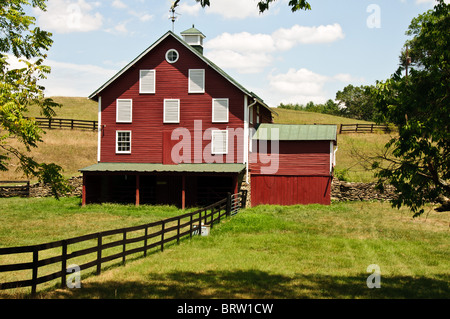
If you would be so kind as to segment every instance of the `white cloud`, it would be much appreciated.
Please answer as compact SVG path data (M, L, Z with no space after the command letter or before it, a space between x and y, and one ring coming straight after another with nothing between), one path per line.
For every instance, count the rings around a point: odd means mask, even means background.
M190 15L197 16L202 9L201 5L198 3L193 4L191 5L184 2L180 4L177 10L180 14L185 14Z
M275 106L281 103L294 103L305 104L311 101L315 103L325 103L329 98L325 88L326 84L331 82L354 83L364 82L364 79L354 77L349 74L338 74L333 76L321 75L305 68L297 69L290 68L286 73L273 74L269 75L269 88L267 91L271 105Z
M100 6L100 2L91 2L89 3L84 0L70 1L72 0L49 0L47 6L47 10L45 13L35 8L35 13L38 19L38 24L44 29L56 33L86 32L99 29L103 23L103 18L101 14L97 12L92 12L93 8Z
M68 63L51 60L47 60L45 64L51 66L51 72L46 80L42 81L42 85L46 87L45 94L47 96L79 96L86 97L117 73L117 70L108 69L93 65Z
M277 52L287 51L300 44L310 44L329 43L340 40L344 38L344 34L340 25L336 23L332 25L323 25L316 27L308 27L296 25L288 29L282 28L275 31L271 34L253 34L246 32L232 34L228 33L224 33L210 40L205 43L205 55L210 58L223 67L236 69L240 73L246 73L259 72L272 63L274 59L271 55ZM236 59L234 64L232 59Z
M257 6L257 0L215 0L210 2L210 7L206 7L205 10L206 13L213 13L218 14L228 19L242 19L250 17L257 17L260 15Z
M115 8L122 9L127 8L127 5L122 2L123 1L118 0L114 0L112 4L113 7Z

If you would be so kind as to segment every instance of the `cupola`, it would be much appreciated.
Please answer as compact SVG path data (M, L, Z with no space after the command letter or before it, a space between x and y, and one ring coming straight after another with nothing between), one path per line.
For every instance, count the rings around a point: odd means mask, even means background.
M181 33L182 36L184 41L195 49L201 54L203 54L203 39L207 37L201 32L193 26L189 29L182 32Z

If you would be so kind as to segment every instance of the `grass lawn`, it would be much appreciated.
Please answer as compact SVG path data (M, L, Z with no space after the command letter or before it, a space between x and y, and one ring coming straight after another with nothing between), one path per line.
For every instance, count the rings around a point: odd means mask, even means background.
M179 245L173 244L163 251L129 261L125 266L108 268L100 276L83 277L81 289L38 289L38 298L271 298L449 298L449 232L450 214L432 212L415 220L407 210L394 210L386 203L335 203L330 206L311 205L307 206L262 206L244 210L213 229L210 236L183 240ZM62 199L59 203L51 199L0 199L0 246L30 245L108 229L144 223L179 213L174 208L121 206L111 205L79 207L79 199ZM367 266L377 264L381 270L381 289L368 289L366 282L368 277ZM10 291L2 291L0 298L18 298L23 297Z

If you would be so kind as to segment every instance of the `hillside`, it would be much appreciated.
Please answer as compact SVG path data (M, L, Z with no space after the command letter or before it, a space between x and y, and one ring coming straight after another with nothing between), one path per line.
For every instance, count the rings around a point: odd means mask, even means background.
M48 130L38 148L32 151L32 155L36 160L46 162L54 162L63 167L65 177L79 176L79 169L90 165L96 162L97 144L97 133L92 131ZM339 134L338 139L337 164L336 169L338 175L350 181L365 182L373 181L372 173L364 170L361 160L353 155L356 151L366 154L371 154L382 147L391 137L387 134ZM273 118L275 123L296 124L337 124L370 123L341 117L310 112L280 109L273 109L279 114ZM55 101L62 104L61 108L56 109L56 118L70 118L86 120L97 120L98 104L83 97L52 97ZM17 180L25 178L15 170L14 162L9 172L0 172L0 180ZM28 116L40 117L39 112L35 109L31 109ZM13 140L12 145L16 145Z

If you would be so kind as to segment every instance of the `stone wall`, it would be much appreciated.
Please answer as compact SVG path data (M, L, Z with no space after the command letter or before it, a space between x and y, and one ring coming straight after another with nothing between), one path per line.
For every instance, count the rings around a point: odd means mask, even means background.
M335 178L334 177L332 184L331 195L331 199L337 201L370 201L374 200L389 201L393 199L397 196L394 187L390 185L385 185L385 189L384 192L381 192L375 188L376 184L374 183L365 183L349 182L341 181Z
M29 192L29 196L38 198L41 197L50 197L54 195L52 195L50 187L44 184L40 183L30 184ZM69 193L62 195L68 197L77 196L81 196L82 192L82 176L77 177L73 177L68 180L68 184L73 187L73 190ZM25 187L5 188L0 187L0 197L9 197L22 196L22 197L26 196Z

